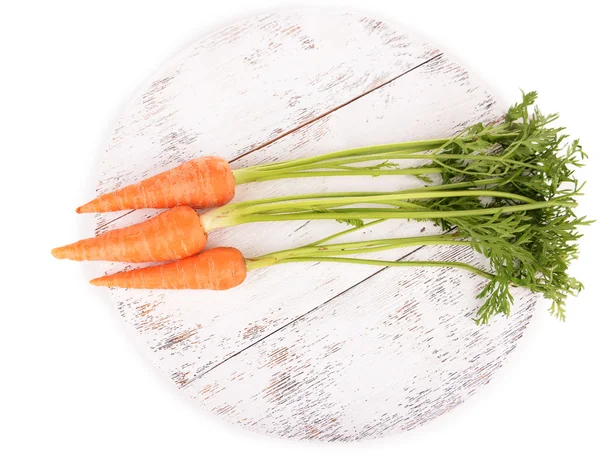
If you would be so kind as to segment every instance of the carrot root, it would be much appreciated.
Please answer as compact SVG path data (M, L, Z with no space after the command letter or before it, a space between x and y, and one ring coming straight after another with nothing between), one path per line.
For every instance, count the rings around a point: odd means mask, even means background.
M124 288L151 289L198 289L225 290L237 286L245 280L247 271L244 258L240 251L234 248L224 247L218 247L204 252L198 255L170 263L122 272L97 278L90 281L91 285Z
M78 213L107 212L146 208L169 208L183 205L198 208L208 208L224 205L232 199L235 193L235 182L233 174L228 162L222 158L211 156L206 156L193 159L178 166L137 183L132 184L113 192L102 195L75 210Z
M143 262L160 262L177 260L198 254L205 247L207 240L207 235L199 215L191 207L179 206L164 212L144 222L120 229L111 230L96 237L86 239L61 247L52 250L52 255L59 259L67 259L79 261L88 260L121 261L138 263Z

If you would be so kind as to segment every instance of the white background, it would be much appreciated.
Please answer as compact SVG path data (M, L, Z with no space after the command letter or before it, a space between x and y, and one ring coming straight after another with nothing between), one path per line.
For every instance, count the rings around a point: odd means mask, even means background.
M449 414L411 432L377 441L346 445L299 443L254 435L205 414L174 389L135 347L105 295L86 285L80 264L52 261L49 249L78 237L79 229L73 209L90 194L91 169L122 106L138 85L167 59L200 35L240 18L299 3L268 1L176 1L134 1L71 2L59 1L4 1L0 13L0 193L4 211L1 219L0 428L0 466L32 465L237 465L520 465L600 465L598 443L600 411L599 355L600 309L598 294L598 225L588 228L573 273L588 285L580 297L570 300L567 323L561 323L539 312L511 358L487 387ZM579 211L599 218L599 158L597 49L600 39L591 1L387 1L311 2L338 5L407 24L451 52L485 79L509 102L518 99L518 88L538 90L543 111L559 111L571 133L580 137L592 159L580 176L588 180L587 194Z

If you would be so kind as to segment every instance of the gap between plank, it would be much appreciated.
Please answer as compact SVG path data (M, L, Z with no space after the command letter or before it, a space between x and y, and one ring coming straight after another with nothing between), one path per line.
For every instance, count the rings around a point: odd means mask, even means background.
M276 137L261 144L228 161L229 163L233 163L254 152L264 148L285 137L329 115L338 110L347 106L352 103L389 84L411 72L441 57L444 53L439 53L425 61L403 72L351 99L330 109L319 115L301 124L282 133ZM97 231L130 214L136 210L131 210L111 220L97 226L95 230Z
M433 57L413 67L365 92L311 119L291 129L264 143L257 146L251 150L235 158L228 163L234 162L242 158L255 151L262 149L267 146L290 134L319 120L348 105L365 96L387 85L413 71L442 56L444 53L439 53Z

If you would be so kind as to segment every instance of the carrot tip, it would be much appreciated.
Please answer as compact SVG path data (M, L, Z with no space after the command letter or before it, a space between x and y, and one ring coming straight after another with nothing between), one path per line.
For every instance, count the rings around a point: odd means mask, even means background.
M75 209L76 213L88 213L95 212L95 210L92 203L88 203L81 206L80 206Z
M105 285L103 278L104 277L97 277L99 278L95 278L89 281L90 284L96 286L100 286Z
M51 250L51 254L56 258L59 259L63 259L66 257L64 253L64 248L60 247L59 248L55 248Z

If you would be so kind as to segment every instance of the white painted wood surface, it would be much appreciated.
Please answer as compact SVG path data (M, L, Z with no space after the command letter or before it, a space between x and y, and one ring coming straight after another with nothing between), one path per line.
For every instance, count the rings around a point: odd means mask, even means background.
M359 440L413 428L454 407L489 379L515 345L531 317L536 297L519 289L511 318L496 319L487 327L476 327L471 319L480 303L474 298L483 285L481 279L457 270L401 269L307 263L283 265L251 272L245 284L228 292L114 290L110 292L125 323L136 331L152 353L154 363L182 390L209 411L256 431L292 438L328 440ZM199 40L165 64L138 92L117 123L98 170L98 193L109 191L201 155L215 154L228 158L236 168L276 160L292 159L350 147L452 135L473 122L500 119L503 109L479 81L441 51L400 27L357 15L331 11L303 10L262 16L238 23ZM313 241L342 228L337 222L323 221L244 225L212 233L209 245L237 246L248 257ZM349 178L277 181L239 186L235 201L297 192L379 190L397 189L421 183L407 177ZM419 248L373 254L374 258L401 259L443 258L485 264L474 252L458 248ZM436 230L428 223L389 221L348 237L415 235ZM153 210L95 216L97 232L134 223L156 214ZM124 264L95 264L96 275L123 269Z

